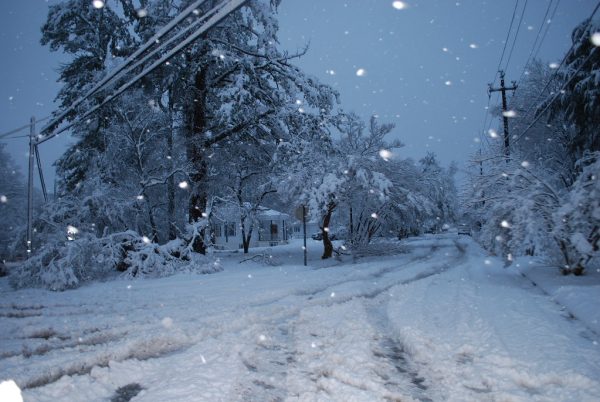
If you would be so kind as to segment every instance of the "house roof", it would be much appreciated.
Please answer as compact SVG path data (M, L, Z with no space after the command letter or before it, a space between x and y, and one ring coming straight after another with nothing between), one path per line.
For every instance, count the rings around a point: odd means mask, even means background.
M238 205L221 203L222 204L213 206L213 211L212 215L213 219L223 222L237 222L239 219L239 212L240 208ZM259 206L257 209L257 215L258 219L289 219L290 215L282 212L265 207ZM252 205L249 203L244 203L244 207L250 209Z

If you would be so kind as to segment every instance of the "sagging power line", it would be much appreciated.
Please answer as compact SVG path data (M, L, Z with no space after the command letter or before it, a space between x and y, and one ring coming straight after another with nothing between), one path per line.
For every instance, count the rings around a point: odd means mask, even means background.
M40 180L46 202L47 194L40 161L38 146L42 143L54 137L80 123L103 106L112 101L144 77L165 63L229 15L241 7L248 0L224 0L200 16L198 9L206 0L198 0L191 5L161 29L149 40L137 50L122 64L97 83L85 94L64 110L60 111L37 135L36 130L36 120L33 116L29 124L5 134L9 135L30 127L29 144L28 191L27 256L31 254L32 250L33 200L33 157L37 159ZM166 52L150 65L121 85L117 90L89 109L77 119L59 128L62 121L75 111L78 106L91 96L108 87L115 84L118 79L140 67L152 57L164 51L177 40L178 44ZM166 41L162 43L158 40L167 34L192 13L198 16L198 20L182 30ZM154 46L155 48L136 62L137 58ZM186 34L190 35L183 39Z

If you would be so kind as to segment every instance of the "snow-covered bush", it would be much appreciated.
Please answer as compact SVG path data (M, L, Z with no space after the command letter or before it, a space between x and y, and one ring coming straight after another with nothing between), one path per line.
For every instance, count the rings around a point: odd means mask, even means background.
M163 245L152 244L145 238L132 231L113 234L100 238L87 234L71 241L67 240L44 248L11 273L10 282L13 287L41 287L57 291L75 288L84 283L96 280L104 280L121 276L127 278L154 278L167 276L182 272L197 273L210 273L223 270L217 259L193 253L183 240L175 240Z
M179 239L173 240L163 245L159 245L151 243L145 243L140 238L132 240L128 245L134 249L127 252L125 258L122 263L125 268L124 276L128 278L153 278L169 276L178 273L198 273L203 274L221 271L222 267L219 259L204 255L192 252L186 241Z
M600 252L600 179L600 152L585 155L577 164L582 171L554 215L554 228L552 233L558 243L563 273L583 274L585 270L590 264L599 263Z

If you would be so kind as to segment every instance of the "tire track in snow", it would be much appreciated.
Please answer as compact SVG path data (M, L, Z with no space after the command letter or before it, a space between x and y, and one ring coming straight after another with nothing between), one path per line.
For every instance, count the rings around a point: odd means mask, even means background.
M261 401L278 402L286 399L288 392L285 385L289 367L296 362L296 351L292 350L292 337L290 333L292 327L290 323L291 316L281 320L275 321L267 325L261 325L262 330L254 348L250 351L240 356L247 372L243 379L234 387L239 391L242 401Z
M266 335L262 335L257 345L248 355L240 356L247 371L246 378L235 387L240 390L243 401L283 401L288 393L284 385L288 369L303 371L297 367L295 357L299 352L291 349L292 341L290 334L293 329L292 321L300 314L302 307L298 307L298 303L291 303L292 308L287 317L263 325ZM354 299L364 299L373 304L372 300L395 286L420 280L443 272L453 265L449 263L444 263L410 277L385 283L388 275L427 261L435 257L435 252L441 245L435 244L427 248L430 253L412 258L400 267L396 264L385 267L357 278L339 280L309 291L300 291L287 296L252 305L253 308L275 305L289 298L306 297L305 302L309 302L310 307L338 305ZM383 328L378 325L377 330L384 333L379 346L374 352L375 357L386 362L389 368L386 372L377 373L386 383L391 396L412 387L410 394L423 401L431 401L421 394L426 388L423 384L424 380L416 371L409 367L410 364L401 344L392 335L388 324ZM363 283L374 279L383 280L384 284L371 286L367 291L333 299L327 295L331 289L341 285L357 282ZM388 373L395 370L410 379L400 386L397 379L398 375ZM305 372L314 382L319 376L315 373ZM321 293L326 297L318 298Z
M462 263L466 260L465 248L456 241L455 246L460 253L441 266L434 267L411 278L390 284L381 290L365 295L365 305L369 314L370 322L377 330L379 334L378 344L373 351L374 357L384 363L380 366L387 369L375 372L385 383L386 388L393 393L408 393L412 398L424 402L430 402L434 401L428 395L428 381L419 371L417 364L413 362L410 355L392 328L387 311L387 307L391 296L388 290L395 286L407 284L440 274Z
M106 367L111 360L121 362L131 359L143 360L159 358L183 351L202 340L204 336L218 337L225 333L238 333L249 324L249 320L241 317L224 326L219 325L225 316L234 317L239 314L241 305L237 305L224 316L224 311L217 311L208 316L192 317L183 330L183 336L156 336L148 338L133 337L122 339L128 334L151 333L157 329L156 322L148 323L148 317L142 314L140 319L135 319L112 328L89 328L83 331L97 332L93 338L84 339L83 345L74 345L71 339L82 329L68 328L70 336L44 351L47 345L32 353L31 358L53 352L57 356L47 367L29 375L21 383L23 389L31 389L53 383L65 375L88 375L94 367ZM327 297L322 298L315 297L334 287L346 284L386 278L389 274L404 270L433 258L437 255L436 250L446 245L435 243L429 246L415 246L416 249L422 249L419 254L401 265L395 264L383 267L372 272L360 272L348 279L338 280L315 289L297 291L282 297L277 297L259 303L247 304L244 308L256 308L272 306L278 306L284 299L291 298L292 303L282 311L274 312L258 322L266 326L274 326L281 329L280 334L276 336L278 344L289 345L290 340L288 335L291 330L285 323L299 314L306 301L311 305L328 305L332 303L342 303L353 298L374 298L396 285L422 279L440 272L432 271L418 274L412 278L380 286L371 287L367 292L334 299ZM271 366L265 366L264 370L257 370L249 389L249 395L275 395L275 400L286 393L277 387L271 388L273 381L265 381L264 373L278 373L276 377L283 380L285 371L278 370L282 362L293 356L295 352L282 347L270 350L261 346L262 355L267 356ZM44 306L17 306L16 311L42 311L46 314L58 317L72 317L73 313L89 314L93 308L101 310L95 314L106 319L116 314L120 316L123 312L108 306L95 306L89 302L81 305L55 305L60 311ZM194 336L187 335L185 330L191 330L198 325L204 325L206 329ZM150 307L145 304L130 307L142 311ZM81 348L87 343L91 346L88 353L82 353ZM71 358L62 361L65 351ZM93 346L104 344L102 348L94 350ZM274 318L283 321L273 324ZM120 330L123 337L115 336ZM25 319L35 319L35 317L25 317ZM187 304L181 303L182 308Z

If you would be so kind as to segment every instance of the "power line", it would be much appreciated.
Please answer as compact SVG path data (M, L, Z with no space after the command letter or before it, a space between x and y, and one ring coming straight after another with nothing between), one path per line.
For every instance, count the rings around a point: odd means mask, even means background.
M22 135L18 136L8 137L3 137L2 139L3 141L10 140L14 139L25 138L29 137L29 135Z
M200 7L206 0L197 0L161 29L131 55L119 66L112 71L89 90L89 91L79 98L54 118L45 126L41 129L41 133L52 130L58 124L71 112L75 110L75 108L92 95L108 85L112 81L113 81L137 58L146 51L158 43L161 38L168 33L178 24Z
M518 7L519 3L519 0L516 0L511 19L504 44L500 59L499 59L495 74L490 84L489 83L490 87L494 83L498 75L506 50L510 37L510 35ZM489 146L489 140L486 134L489 130L493 119L489 119L489 125L488 120L490 114L490 110L491 96L488 96L488 101L485 110L483 125L481 133L482 133L487 145Z
M537 58L537 56L540 50L541 50L542 44L546 37L551 25L554 20L554 17L560 4L560 0L557 0L556 4L545 26L544 32L541 39L537 49L533 55L533 59Z
M3 139L8 136L24 130L30 128L31 122L27 124L22 126L4 133L0 134L0 139ZM41 122L48 119L52 116L47 116L45 117L35 121Z
M208 20L191 35L165 54L159 59L122 85L115 92L108 96L100 103L91 108L78 119L66 125L50 134L37 139L35 144L40 144L50 139L80 123L103 106L112 101L142 78L153 71L157 68L165 63L205 32L224 18L230 13L243 5L246 0L224 0L206 14L212 15Z
M505 41L504 40L504 45L500 59L497 66L495 75L492 81L492 85L494 83L500 69L504 56L506 49L510 36L510 35L516 14L517 8L518 8L519 0L516 0L515 5L511 19L511 20Z
M576 45L580 43L588 29L591 23L594 16L600 7L600 1L599 1L588 19L586 25L582 31L580 37L573 41L571 46L561 61L559 65L552 74L544 87L537 96L535 100L532 104L530 108L526 111L525 116L529 115L536 105L546 90L554 80L557 76L559 71L566 61L571 55L574 50ZM530 124L526 129L520 136L519 138L527 131L530 129L533 124ZM534 120L534 122L540 119L539 117ZM580 71L581 67L576 72Z
M509 54L505 65L504 71L507 71L515 46L517 41L520 30L525 12L527 6L528 0L525 0L525 2L520 16L519 21L517 28Z
M538 96L538 99L549 86L550 84L558 74L559 71L564 64L566 60L570 57L575 47L581 40L589 27L592 20L597 11L600 7L600 1L599 1L588 19L588 21L579 38L573 42L570 48L561 61L559 65L555 70L544 88Z
M539 51L547 33L550 23L547 23L547 18L551 8L554 0L550 0L539 28L536 37L522 71L519 77L518 81L521 81L532 59L534 52L539 41L540 46L537 51ZM561 0L558 0L554 9L553 16L556 11L557 7ZM544 34L541 40L540 39L542 30L545 28ZM550 20L552 20L552 16Z
M524 131L520 133L518 137L514 140L513 145L517 143L533 126L544 114L562 93L566 87L576 76L590 59L594 53L598 49L595 46L590 53L575 72L571 76L562 86L555 94L545 107L541 112L537 113L537 117L530 123Z

